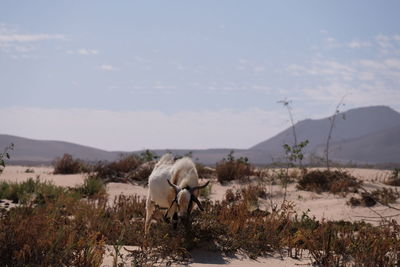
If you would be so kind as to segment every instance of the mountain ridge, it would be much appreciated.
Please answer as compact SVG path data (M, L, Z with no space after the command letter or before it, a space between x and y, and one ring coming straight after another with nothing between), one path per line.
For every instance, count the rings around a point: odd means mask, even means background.
M364 163L400 162L400 137L400 113L387 106L372 106L352 109L339 113L333 130L330 151L331 159L343 162L348 161ZM139 153L143 151L109 151L87 146L62 141L48 140L37 140L5 134L0 134L0 148L4 148L11 143L15 143L15 149L11 153L11 164L49 164L56 158L66 153L83 160L92 161L115 161L121 153ZM276 161L284 161L283 143L294 144L291 126L274 136L247 149L222 148L208 149L156 149L152 151L159 155L169 152L180 155L191 152L194 159L208 165L213 165L227 155L231 150L235 151L234 157L247 157L253 164L264 165ZM304 151L306 155L315 154L323 157L330 124L329 117L320 119L305 119L295 124L298 141L309 140L309 144Z

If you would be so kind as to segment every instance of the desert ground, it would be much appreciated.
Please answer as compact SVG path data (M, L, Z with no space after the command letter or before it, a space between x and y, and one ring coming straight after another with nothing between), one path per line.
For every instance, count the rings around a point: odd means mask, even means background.
M314 216L318 219L333 220L359 221L362 220L374 224L378 224L380 220L376 212L383 216L400 222L400 213L381 205L377 205L371 208L365 207L352 207L346 204L352 195L351 193L343 196L326 193L319 194L312 192L298 190L295 183L288 185L287 192L287 200L293 202L298 213L307 212L310 216ZM297 260L279 255L272 255L268 257L263 257L253 260L239 254L227 257L215 252L196 250L192 252L193 261L190 266L202 267L209 266L217 266L223 264L230 266L294 266L311 264L311 260L306 257L301 260ZM85 174L64 175L54 175L52 167L29 167L34 172L26 173L27 166L7 166L0 176L0 181L22 182L30 178L37 178L43 181L52 181L55 185L72 187L80 185L84 182ZM368 190L373 190L378 188L391 187L383 183L390 174L390 171L369 169L345 169L350 173L359 179L363 181L363 187ZM110 201L120 194L127 195L137 195L144 198L148 195L146 186L123 183L109 183L107 186L107 194ZM271 185L263 182L258 179L253 179L248 183L263 183L267 191L272 197L268 199L260 199L260 209L271 209L271 203L279 204L282 203L284 192L281 185ZM212 200L222 200L227 189L245 187L247 185L243 183L233 182L223 185L215 180L211 180L211 193L208 197ZM112 266L111 248L103 261L102 266ZM392 205L397 208L400 208L398 201ZM202 179L201 184L207 180ZM5 205L6 201L0 204Z

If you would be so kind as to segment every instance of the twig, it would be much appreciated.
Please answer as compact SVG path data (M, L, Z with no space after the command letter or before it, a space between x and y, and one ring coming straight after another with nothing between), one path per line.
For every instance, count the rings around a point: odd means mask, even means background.
M343 104L344 98L348 95L346 94L345 94L337 105L334 113L329 119L331 123L326 144L326 151L325 149L326 161L327 168L329 171L330 166L329 165L329 151L330 141L332 137L332 135L333 129L335 125L336 117L339 113L340 112L339 110L340 106L345 105Z

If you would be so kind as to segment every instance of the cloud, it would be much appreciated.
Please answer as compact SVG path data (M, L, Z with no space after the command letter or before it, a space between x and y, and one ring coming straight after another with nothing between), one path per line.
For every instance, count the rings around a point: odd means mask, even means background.
M298 76L306 74L314 76L329 77L329 78L334 77L338 79L351 80L353 79L353 74L355 73L355 69L347 64L344 64L334 60L323 60L320 59L316 60L312 60L306 65L292 64L287 67L287 71L288 71L294 75Z
M115 71L117 70L114 66L106 64L103 64L98 67L99 70L108 71Z
M80 48L82 49L74 50L67 50L66 53L69 54L77 54L86 56L89 55L95 55L99 54L99 51L95 49L86 49Z
M342 47L342 43L341 45L335 38L331 37L328 37L324 38L325 47L329 49L337 48Z
M369 42L364 42L356 40L354 40L349 43L348 42L348 47L355 49L357 49L365 47L370 47L371 45L371 43Z
M343 52L340 56L334 55L329 55L325 56L320 53L316 54L313 59L306 62L289 64L286 70L302 82L296 86L304 93L299 98L305 98L311 102L316 103L323 103L326 105L336 102L345 94L350 94L346 99L349 104L357 106L375 105L380 104L387 105L391 105L396 108L400 107L398 100L400 97L400 68L400 35L379 35L369 40L354 40L350 42L345 46L340 44L333 38L325 38L325 43L338 48L339 52ZM368 54L363 53L362 56L357 53L349 54L349 48L354 49L360 49L368 46Z
M46 40L65 40L65 36L60 34L9 34L0 34L0 42L34 42Z
M43 41L56 40L65 40L66 36L62 34L34 33L21 33L17 30L10 27L4 24L0 24L0 51L4 53L8 54L13 58L33 58L34 56L28 54L36 50L39 46L37 44Z
M137 150L145 148L155 149L160 148L186 148L190 149L223 147L232 148L247 148L274 135L279 131L287 127L287 115L277 106L279 112L253 108L241 111L228 110L206 111L185 111L168 114L157 111L119 111L84 109L56 109L34 108L4 108L0 109L1 114L8 114L2 122L2 132L32 138L41 139L64 140L109 150Z
M372 69L379 70L384 70L386 68L385 64L384 64L380 62L375 60L363 59L364 60L360 60L359 63L360 66Z
M400 69L400 60L398 59L390 58L392 59L389 59L385 60L385 64L389 67L393 68Z

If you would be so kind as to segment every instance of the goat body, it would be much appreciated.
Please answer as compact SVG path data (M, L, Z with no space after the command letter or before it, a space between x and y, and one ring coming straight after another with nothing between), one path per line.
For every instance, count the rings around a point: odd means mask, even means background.
M185 157L174 162L174 157L170 154L165 154L156 165L149 178L149 189L146 204L146 213L145 232L148 233L150 225L150 222L156 203L159 207L168 209L165 215L165 218L171 218L176 212L179 217L187 216L192 207L192 200L202 209L200 203L197 198L199 186L198 185L198 176L196 168L192 160Z

